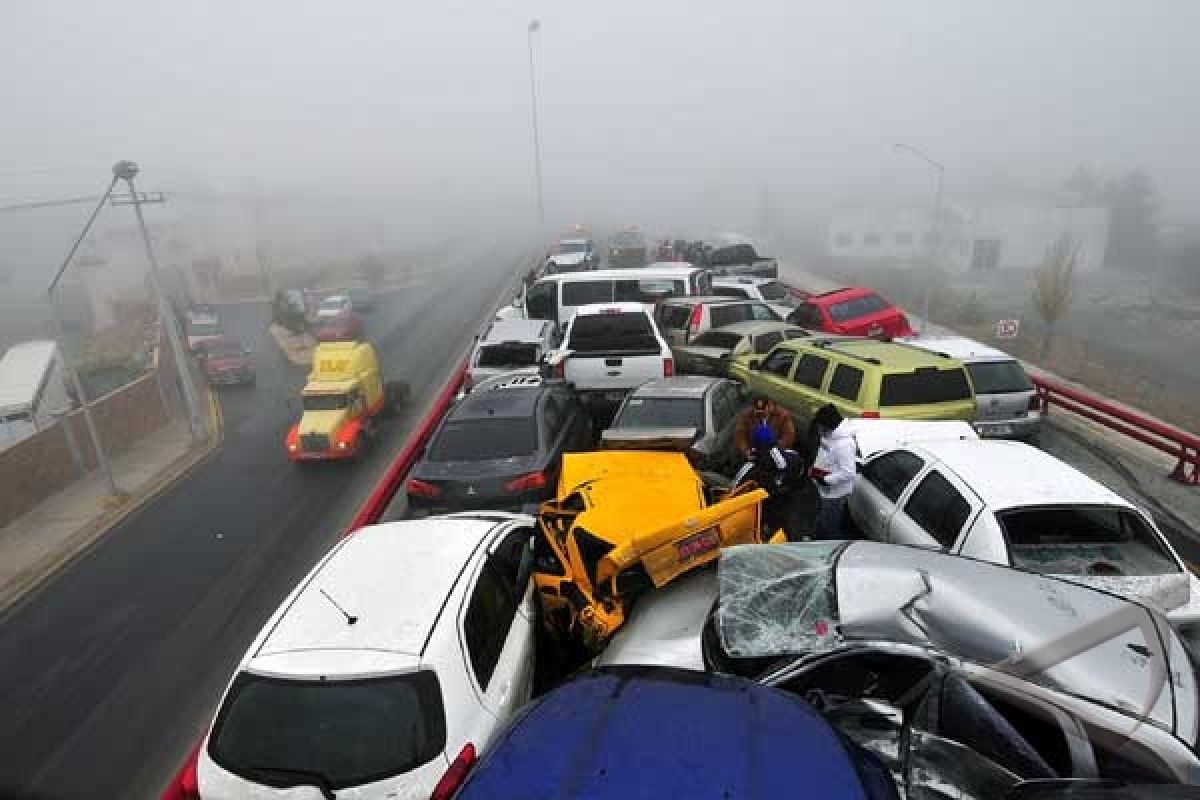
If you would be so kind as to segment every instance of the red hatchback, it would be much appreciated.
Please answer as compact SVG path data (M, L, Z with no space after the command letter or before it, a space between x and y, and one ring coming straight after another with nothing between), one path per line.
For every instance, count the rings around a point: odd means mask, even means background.
M805 329L842 335L865 336L889 339L913 334L906 315L872 289L857 287L839 289L810 296L787 317L787 321Z

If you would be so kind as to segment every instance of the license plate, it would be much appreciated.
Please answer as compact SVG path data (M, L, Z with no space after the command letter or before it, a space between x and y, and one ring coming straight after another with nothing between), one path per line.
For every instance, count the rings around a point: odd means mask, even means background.
M677 555L681 561L687 561L717 549L719 545L719 536L716 528L711 528L692 535L676 543Z

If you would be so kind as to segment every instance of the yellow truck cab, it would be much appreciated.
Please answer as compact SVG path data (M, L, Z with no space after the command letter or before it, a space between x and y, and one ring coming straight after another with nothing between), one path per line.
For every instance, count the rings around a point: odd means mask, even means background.
M300 421L290 428L286 438L287 456L293 461L353 459L361 451L374 432L374 419L399 398L398 385L384 385L375 349L367 342L331 342L319 344L314 351L312 368L301 396L303 412Z
M707 503L705 485L682 452L612 450L564 455L555 499L543 503L539 510L533 574L545 624L552 633L563 638L577 634L585 645L594 648L623 624L628 603L638 592L663 586L684 573L713 561L722 547L760 542L761 504L767 493L759 489L730 493L718 502Z

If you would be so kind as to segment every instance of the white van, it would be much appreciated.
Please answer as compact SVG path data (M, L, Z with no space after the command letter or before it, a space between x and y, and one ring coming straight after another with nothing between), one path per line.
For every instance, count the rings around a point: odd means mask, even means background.
M563 330L579 306L602 303L639 302L652 312L656 302L666 296L706 295L711 293L711 284L708 271L688 264L655 264L636 270L601 270L545 276L527 287L523 298L518 299L527 318L552 320Z

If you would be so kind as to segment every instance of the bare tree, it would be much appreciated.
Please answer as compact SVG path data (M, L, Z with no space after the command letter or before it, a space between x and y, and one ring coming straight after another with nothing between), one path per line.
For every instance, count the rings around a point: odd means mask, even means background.
M1043 363L1049 355L1058 322L1069 308L1074 294L1079 246L1070 235L1063 234L1049 248L1044 262L1036 274L1032 297L1037 312L1045 323L1045 328L1039 358Z

